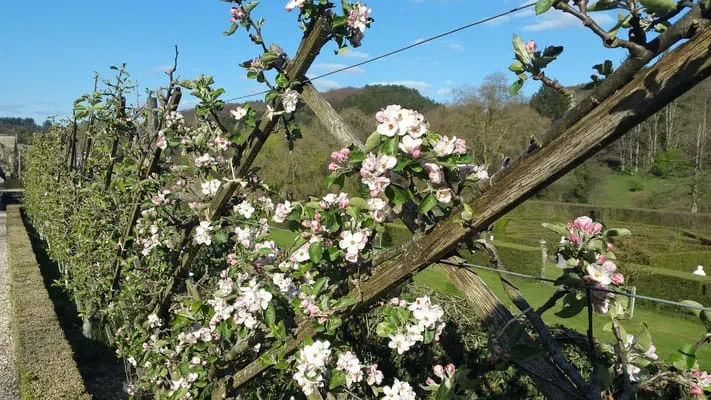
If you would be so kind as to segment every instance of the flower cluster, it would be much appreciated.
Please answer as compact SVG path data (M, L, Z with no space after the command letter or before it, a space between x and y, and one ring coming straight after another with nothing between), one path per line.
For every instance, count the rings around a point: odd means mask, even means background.
M296 370L293 376L294 379L301 388L305 395L309 395L324 384L324 375L327 370L327 365L330 360L331 355L330 342L326 341L315 341L313 344L304 346L297 357Z
M445 366L438 364L433 367L433 372L436 377L441 381L438 383L433 379L429 377L427 378L425 383L428 390L434 392L439 390L440 386L444 385L447 389L452 388L454 381L456 369L454 364L450 363Z
M388 306L384 307L383 313L387 320L379 324L377 332L380 336L386 337L390 340L387 346L396 350L399 355L406 352L419 341L426 344L438 340L445 326L444 318L444 312L440 306L431 303L428 296L424 296L415 299L412 303L403 299L393 298Z
M347 351L340 354L337 361L336 369L344 373L346 377L346 386L349 388L355 383L361 382L363 378L362 366L359 359L351 351Z
M626 230L620 230L616 229L603 231L603 225L586 216L581 216L568 223L564 228L554 225L543 225L566 236L568 240L561 243L560 254L566 258L570 266L569 270L580 276L585 282L593 288L592 295L592 303L595 311L599 313L608 313L613 296L609 291L610 285L619 286L625 283L624 276L617 271L617 266L614 261L613 245L607 241L607 236L627 233Z
M416 400L416 394L412 386L408 383L395 378L394 382L391 386L387 386L383 387L383 395L382 400Z

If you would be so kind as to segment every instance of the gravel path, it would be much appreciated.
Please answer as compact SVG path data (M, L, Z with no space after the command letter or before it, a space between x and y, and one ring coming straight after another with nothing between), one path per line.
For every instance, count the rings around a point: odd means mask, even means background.
M17 379L14 360L14 349L10 332L10 310L9 287L9 270L7 262L6 231L6 217L5 212L0 212L0 399L7 400L14 400L19 398L17 390Z

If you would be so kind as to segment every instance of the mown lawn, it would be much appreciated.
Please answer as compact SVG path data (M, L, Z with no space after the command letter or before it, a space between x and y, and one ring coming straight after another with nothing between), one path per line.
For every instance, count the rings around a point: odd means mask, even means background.
M643 323L647 323L660 357L665 358L676 350L683 343L694 343L704 334L704 328L701 323L689 318L678 318L668 314L637 307L632 320L626 321L623 325L629 333L635 334L641 330ZM522 294L535 309L543 304L554 291L553 286L535 281L525 281L518 279L516 283ZM445 293L456 295L458 291L434 265L415 276L415 282ZM543 317L548 324L562 324L584 334L587 329L587 314L584 312L572 318L564 319L557 317L554 313L559 307L548 311ZM508 306L514 313L518 312L505 294L496 273L488 271L481 270L477 272L502 302ZM602 332L603 325L609 322L609 316L594 314L594 334L611 343L614 339L611 333ZM707 369L711 368L711 346L706 345L698 354L702 368ZM560 272L551 264L547 269L547 275L552 278ZM680 313L688 312L680 310Z

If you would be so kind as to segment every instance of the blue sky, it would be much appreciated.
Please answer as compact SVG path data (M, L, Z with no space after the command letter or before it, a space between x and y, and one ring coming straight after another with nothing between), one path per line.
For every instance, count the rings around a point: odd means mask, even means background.
M227 99L263 89L256 82L246 79L238 64L259 54L241 30L229 38L221 34L228 26L230 4L214 0L191 1L181 0L67 1L63 2L39 0L33 2L5 1L0 10L0 116L30 116L40 123L49 115L67 116L75 98L90 90L94 71L107 78L112 75L109 66L126 62L133 79L142 87L155 88L166 83L164 72L173 62L173 46L177 44L180 52L178 73L182 79L191 79L202 73L214 76L218 86L226 88ZM565 45L565 50L560 60L553 64L547 73L567 85L587 80L592 72L591 66L607 58L618 65L624 56L623 51L604 49L597 38L574 21L556 10L536 17L531 9L481 25L394 56L317 82L317 87L322 90L375 83L399 83L416 88L426 95L440 101L451 101L451 89L468 85L478 85L487 74L505 70L512 60L511 37L514 32L526 39L534 39L541 46L552 44ZM523 4L523 0L371 0L366 3L372 8L375 22L367 33L362 47L341 56L333 55L334 44L323 50L310 72L313 76L381 54L424 38ZM295 12L287 13L282 9L287 0L264 0L254 13L267 19L264 29L265 41L280 44L292 56L300 38ZM603 13L596 17L603 26L612 26L614 17ZM531 94L539 85L529 81L524 94Z

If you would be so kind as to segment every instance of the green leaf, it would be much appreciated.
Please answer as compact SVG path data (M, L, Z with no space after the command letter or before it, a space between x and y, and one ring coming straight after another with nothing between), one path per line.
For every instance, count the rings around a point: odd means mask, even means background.
M553 0L539 0L536 2L535 9L536 15L539 15L544 13L548 11L553 5L555 1Z
M557 224L545 223L543 223L540 225L544 228L554 232L562 236L566 236L570 233L567 230L567 228L561 225Z
M566 272L556 279L555 284L556 286L565 285L577 287L582 285L582 279L577 273L573 272Z
M260 4L258 1L253 1L255 2L251 2L244 6L244 8L245 12L249 13L250 12Z
M266 311L265 320L268 326L270 326L270 327L274 325L276 320L276 311L274 305L270 303Z
M566 295L563 301L563 309L554 314L561 318L569 318L573 317L577 315L584 309L586 304L585 300L577 297L575 293L570 293Z
M368 152L375 150L380 144L383 136L379 133L375 131L368 137L365 143L365 151Z
M689 357L695 357L696 349L694 345L686 343L687 344L682 344L678 350L681 353Z
M275 79L275 81L279 87L284 88L288 87L289 85L289 81L287 77L283 73L279 73Z
M394 184L390 184L385 190L385 194L390 201L396 204L403 204L410 199L410 195L408 190L398 185Z
M423 343L426 344L427 344L431 343L434 339L434 330L428 329L424 331L423 336Z
M637 335L637 344L642 350L646 352L652 344L652 337L650 332L649 332L647 324L643 323L642 331Z
M376 326L376 334L380 337L388 337L391 335L395 334L398 330L396 325L393 323L389 321L385 321L380 323Z
M419 214L423 214L429 211L436 206L438 202L435 196L431 193L429 193L422 201L419 206L418 211Z
M520 79L519 79L510 85L509 89L509 93L512 95L517 95L522 88L524 84L524 80Z
M222 244L227 243L228 239L228 236L226 232L222 231L217 231L213 236L214 242L218 244Z
M518 60L515 61L507 68L511 71L518 74L524 72L525 70L525 68L523 64Z
M238 29L239 25L238 23L233 23L227 31L226 31L222 33L226 36L229 36L233 34Z
M323 249L322 245L320 241L314 241L309 247L309 256L311 261L315 264L317 264L321 262L323 257Z
M349 296L345 296L341 298L334 304L333 309L340 310L342 310L356 303L356 299L352 297Z
M398 145L398 139L397 137L393 137L385 140L382 147L382 151L386 154L391 155L393 155L397 153Z
M617 1L611 0L598 0L597 2L587 7L587 11L602 11L619 8L618 7Z
M518 35L514 34L512 41L515 55L517 59L525 65L530 65L532 60L530 55L526 47L526 45Z
M619 228L612 228L603 232L603 235L607 237L629 236L633 234L631 232L629 229Z
M701 304L695 301L691 300L684 300L680 303L696 307L702 308L705 307ZM701 310L697 309L688 309L693 312L699 317L701 316Z
M648 14L652 14L658 17L662 17L668 14L672 11L676 9L678 3L674 0L638 0L645 8Z
M344 385L345 385L346 381L346 377L345 373L339 370L332 370L331 379L330 377L329 386L329 390L332 390Z

